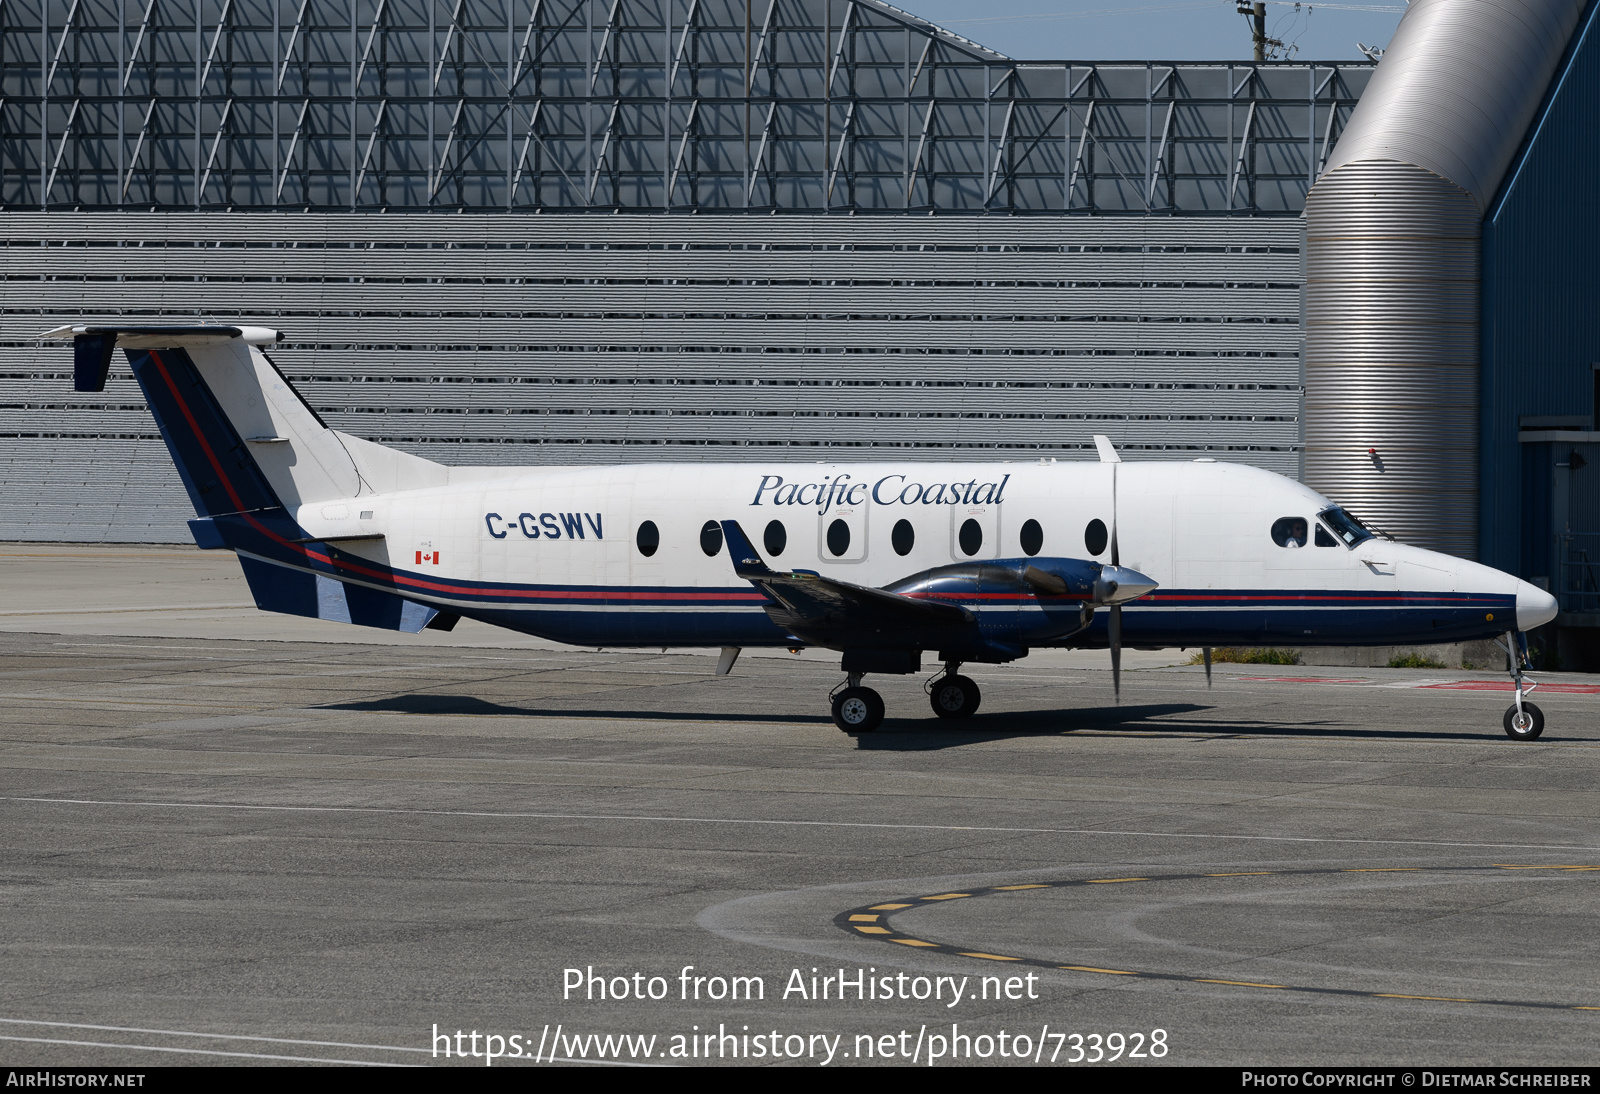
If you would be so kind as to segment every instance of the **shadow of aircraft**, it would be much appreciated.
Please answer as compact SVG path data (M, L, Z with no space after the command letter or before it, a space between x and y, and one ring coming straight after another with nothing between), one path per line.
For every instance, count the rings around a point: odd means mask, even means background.
M1330 719L1297 722L1195 717L1216 708L1198 703L1168 703L979 713L963 721L942 721L933 717L890 717L874 732L855 736L860 751L937 751L979 741L1092 734L1164 739L1175 737L1219 739L1245 737L1295 739L1359 739L1377 741L1480 741L1496 739L1489 731L1441 731L1411 728L1370 728ZM624 709L578 706L512 706L468 695L410 693L323 705L318 709L422 715L598 720L770 724L779 723L833 726L827 714L775 710L761 713L705 710Z
M367 700L323 704L318 709L412 714L523 717L542 717L605 720L647 721L747 722L752 723L797 722L833 725L832 719L825 714L797 714L790 712L755 713L632 709L627 710L583 707L565 708L503 705L473 696L439 694L402 694Z
M1370 728L1333 719L1286 721L1258 719L1182 717L1216 709L1199 703L1160 704L984 713L963 721L939 723L923 719L887 718L877 732L857 737L861 750L920 750L949 747L969 741L1035 737L1063 737L1077 734L1155 739L1185 738L1334 739L1384 741L1493 741L1499 738L1489 731L1432 730L1412 728Z

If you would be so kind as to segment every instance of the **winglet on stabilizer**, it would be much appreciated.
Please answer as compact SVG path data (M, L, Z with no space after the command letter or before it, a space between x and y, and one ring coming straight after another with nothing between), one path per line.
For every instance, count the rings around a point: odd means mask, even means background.
M726 520L721 522L730 555L737 576L746 579L752 579L767 576L772 576L774 572L766 565L736 520Z
M1094 441L1098 452L1100 463L1118 463L1122 462L1112 443L1106 435L1094 435Z

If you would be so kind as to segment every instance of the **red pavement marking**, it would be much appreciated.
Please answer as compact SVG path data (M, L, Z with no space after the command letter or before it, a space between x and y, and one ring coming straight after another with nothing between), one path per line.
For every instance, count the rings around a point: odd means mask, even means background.
M1515 690L1510 680L1500 681L1475 680L1438 683L1418 686L1423 689L1430 689L1509 692ZM1538 690L1544 693L1590 695L1600 694L1600 685L1565 684L1555 683L1540 683Z

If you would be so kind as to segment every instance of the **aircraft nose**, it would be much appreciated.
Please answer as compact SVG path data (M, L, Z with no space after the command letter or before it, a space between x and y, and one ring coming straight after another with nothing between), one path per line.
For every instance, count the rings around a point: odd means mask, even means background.
M1099 579L1095 582L1094 593L1096 602L1102 604L1123 604L1147 595L1159 587L1155 580L1129 567L1103 566Z
M1516 618L1518 630L1526 632L1554 619L1558 611L1557 601L1550 593L1528 582L1518 581L1516 593Z

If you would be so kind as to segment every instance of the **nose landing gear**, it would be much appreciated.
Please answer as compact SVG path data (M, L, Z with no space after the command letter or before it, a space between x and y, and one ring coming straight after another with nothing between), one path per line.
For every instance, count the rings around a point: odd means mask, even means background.
M862 673L850 673L847 677L846 686L830 696L832 716L836 725L847 734L866 733L877 729L885 716L885 705L879 694L873 689L861 686Z
M1540 708L1525 698L1539 685L1532 681L1524 682L1524 671L1528 658L1526 635L1519 632L1514 636L1508 632L1505 642L1500 643L1508 655L1508 669L1515 687L1513 704L1507 709L1503 717L1503 728L1507 736L1518 741L1533 741L1541 735L1544 727L1544 717Z
M1519 706L1515 704L1507 709L1503 718L1503 725L1505 733L1514 740L1529 741L1536 739L1542 734L1544 723L1542 711L1534 703L1522 701Z

